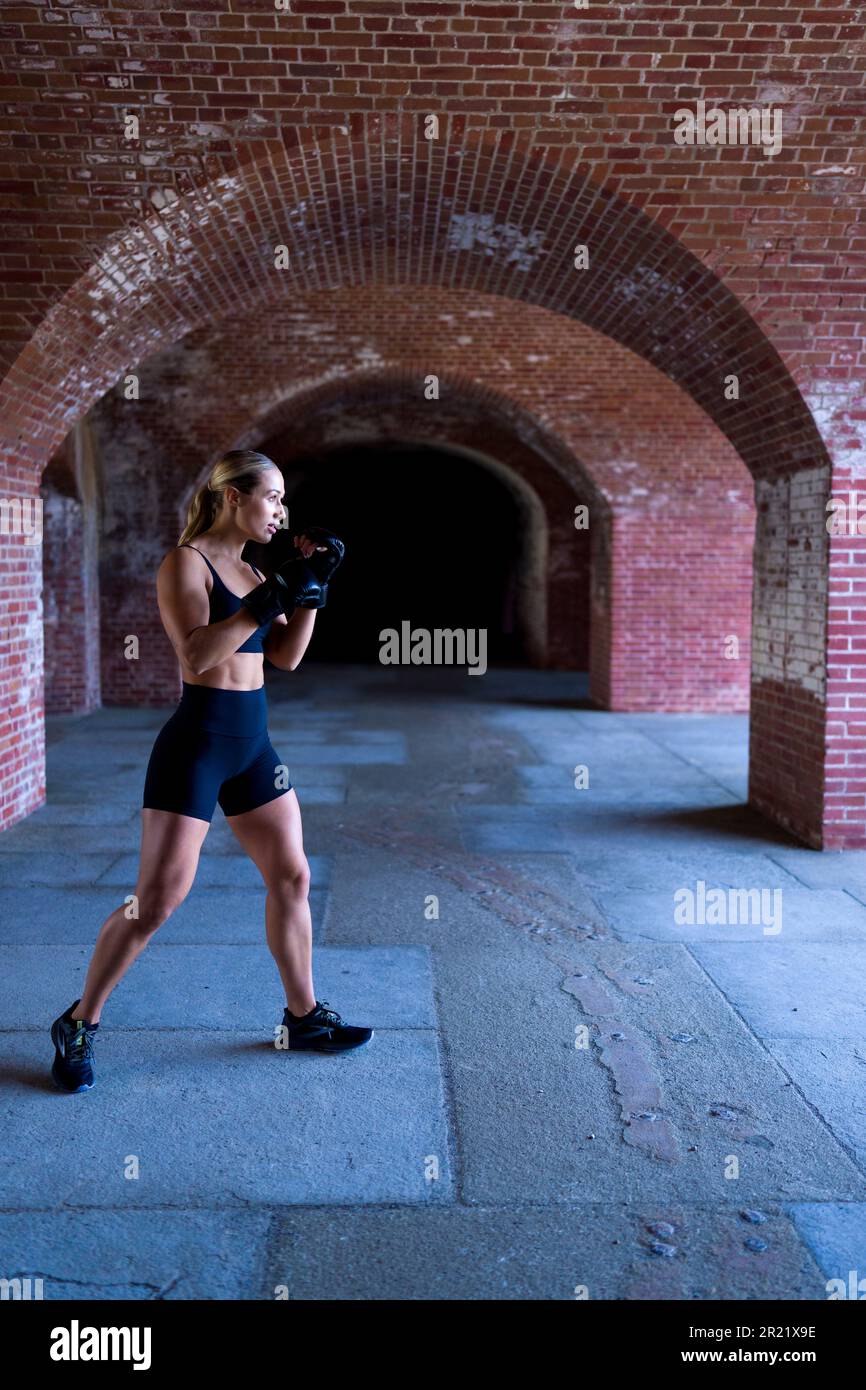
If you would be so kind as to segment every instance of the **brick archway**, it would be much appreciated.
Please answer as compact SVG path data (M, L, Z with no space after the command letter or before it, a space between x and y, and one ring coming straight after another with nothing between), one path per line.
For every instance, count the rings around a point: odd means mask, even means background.
M452 411L450 438L480 438L475 414L500 433L503 458L512 454L516 436L549 453L563 479L583 497L589 485L618 519L616 533L603 549L619 582L596 597L593 693L601 705L618 710L730 711L748 709L754 514L752 478L727 439L688 396L642 358L572 319L532 306L466 290L418 287L408 303L401 287L369 286L300 295L267 313L265 333L256 313L239 313L195 332L140 366L141 402L129 403L117 388L98 407L114 445L108 477L152 466L152 459L134 445L142 425L158 451L200 458L202 470L229 446L262 441L258 422L295 397L304 398L291 428L307 430L306 412L322 393L346 414L345 424L333 426L340 438L356 428L358 382L400 377L399 401L377 395L375 429L396 410L402 423L434 438L443 431L443 414ZM430 372L441 383L440 399L419 404ZM551 597L551 614L569 603L564 584ZM732 633L742 646L735 661L724 654ZM569 664L573 635L553 656ZM559 527L572 508L554 505ZM122 549L111 557L114 565L125 565ZM122 488L122 505L130 509L129 491ZM518 354L501 348L519 342ZM175 474L167 459L160 472Z
M755 475L774 476L829 460L824 443L790 373L772 343L733 293L676 237L635 207L532 143L473 130L456 118L442 140L426 141L416 119L396 116L353 125L353 133L301 131L294 147L269 139L242 149L233 171L197 183L187 174L178 179L183 196L111 241L43 320L5 378L4 438L25 448L54 449L77 416L137 362L194 328L244 308L272 306L300 291L366 283L427 283L474 290L531 303L579 320L643 356L681 386L717 423ZM732 373L751 382L749 409L725 397L724 378ZM592 250L591 273L573 266L577 244ZM288 249L289 266L277 270L273 251L280 245Z
M585 502L601 527L610 526L609 503L565 445L512 399L482 383L453 372L438 376L438 398L433 409L424 396L420 362L414 371L406 365L358 371L293 394L251 425L234 447L262 448L286 467L345 444L394 443L437 445L470 458L492 473L514 497L523 519L525 549L518 595L519 616L529 657L535 665L583 670L589 658L588 599L590 530L575 531L574 506Z
M548 658L556 665L587 667L578 638L587 615L575 613L590 538L618 580L595 593L591 672L594 699L607 708L729 711L748 708L748 656L754 516L749 473L720 432L679 388L625 348L560 315L484 295L424 288L405 306L400 289L375 288L303 296L268 315L266 335L254 315L239 314L196 332L137 367L142 399L130 402L118 386L90 413L106 482L103 575L103 683L108 703L160 702L177 679L155 610L146 620L139 600L141 559L153 567L181 531L192 483L230 446L262 442L262 421L289 416L291 431L308 432L319 402L329 405L337 440L363 436L391 421L390 435L466 444L489 457L492 439L501 458L545 493L554 549L547 586L555 632ZM596 495L590 537L572 526L573 498L589 495ZM123 658L125 633L138 632L149 660L132 664ZM526 368L515 358L507 372L497 343L520 340ZM440 400L421 402L424 381L432 368L439 378ZM722 637L733 632L743 647L737 660L725 659ZM608 514L619 518L612 538L600 536Z
M832 701L825 667L829 542L824 526L831 458L793 377L769 339L731 291L679 240L634 206L585 176L568 159L508 134L481 132L454 120L441 141L425 141L420 120L406 116L354 121L346 133L309 131L289 150L281 139L254 142L229 173L220 172L130 232L115 239L47 315L10 370L4 389L6 487L32 494L37 469L80 415L120 374L158 346L241 305L264 307L292 294L292 288L371 282L448 284L521 300L577 319L640 353L689 393L726 434L756 478L759 509L753 654L751 798L756 805L813 844L863 843L866 796L840 797L838 811L825 815L826 709ZM19 668L11 678L24 699L16 724L33 757L41 735L41 689ZM3 790L0 817L15 818L32 804L12 780ZM31 558L16 575L26 602L34 602L39 579ZM847 719L836 718L832 752L844 755L851 739ZM575 245L590 247L592 272L574 268ZM274 269L274 247L288 247L289 271ZM732 377L743 385L744 395L731 399L724 389Z

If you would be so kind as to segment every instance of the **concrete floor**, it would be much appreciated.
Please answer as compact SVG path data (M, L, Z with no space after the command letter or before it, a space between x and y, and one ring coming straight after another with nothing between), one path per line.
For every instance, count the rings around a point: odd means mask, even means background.
M272 1047L284 1000L263 936L263 885L217 811L194 890L112 996L95 1043L96 1089L66 1097L51 1086L49 1022L77 996L100 922L134 888L143 774L153 738L170 711L113 710L49 723L49 804L0 838L4 1024L0 1277L43 1277L45 1298L564 1299L827 1299L827 1280L866 1274L866 854L824 855L800 848L744 808L747 726L745 717L619 716L590 709L574 676L552 673L309 667L290 676L267 672L272 735L299 792L312 871L317 996L377 1033L370 1047L340 1058L289 1054ZM673 894L697 886L764 890L767 910L758 920L676 923ZM575 790L574 768L588 766L590 787Z

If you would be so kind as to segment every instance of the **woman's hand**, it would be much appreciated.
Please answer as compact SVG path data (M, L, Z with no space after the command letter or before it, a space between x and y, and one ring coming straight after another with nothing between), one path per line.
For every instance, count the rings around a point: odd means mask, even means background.
M299 535L294 535L293 540L295 548L300 550L307 560L315 551L324 551L328 549L326 545L319 544L309 538L304 532Z

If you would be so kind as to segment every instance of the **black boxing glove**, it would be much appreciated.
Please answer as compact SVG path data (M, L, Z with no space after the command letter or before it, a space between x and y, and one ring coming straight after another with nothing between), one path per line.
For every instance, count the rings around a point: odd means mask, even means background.
M327 585L321 582L314 570L311 561L301 555L280 567L274 577L279 576L283 581L287 590L292 596L292 606L317 609L325 606L327 595Z
M271 621L282 613L290 617L296 607L324 607L324 589L303 558L290 562L240 599L241 603L255 618L259 627Z
M322 586L326 586L343 559L345 552L345 544L326 528L315 526L300 528L297 534L304 535L317 546L322 545L328 547L324 552L318 551L309 557L306 562Z

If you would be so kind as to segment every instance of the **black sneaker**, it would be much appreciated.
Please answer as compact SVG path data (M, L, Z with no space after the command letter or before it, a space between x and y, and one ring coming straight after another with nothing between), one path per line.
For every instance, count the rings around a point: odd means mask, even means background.
M92 1062L92 1037L100 1025L78 1020L72 1021L76 1005L81 1001L76 1000L65 1013L55 1020L51 1027L51 1038L55 1048L55 1057L52 1067L52 1077L59 1088L71 1093L78 1093L91 1089L95 1083Z
M296 1018L286 1006L282 1022L288 1033L288 1050L313 1050L325 1052L338 1052L358 1047L367 1043L373 1037L373 1029L344 1024L339 1014L323 1006L329 1002L317 1000L315 1008L302 1018Z

